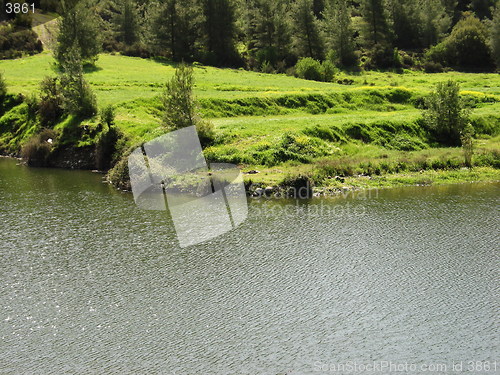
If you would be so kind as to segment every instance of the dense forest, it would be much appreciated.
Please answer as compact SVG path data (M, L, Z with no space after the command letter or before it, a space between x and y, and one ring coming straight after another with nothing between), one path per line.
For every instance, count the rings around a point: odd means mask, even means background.
M391 69L412 68L435 72L451 69L466 71L492 71L500 65L500 10L495 0L212 0L42 0L34 2L37 12L62 15L59 25L61 31L56 48L56 56L61 63L69 47L78 46L84 61L92 64L100 51L120 52L124 55L146 57L162 57L175 61L198 62L209 65L239 67L254 71L286 73L316 80L329 80L334 69ZM13 58L42 51L41 44L30 27L36 15L5 13L7 0L0 0L1 7L4 11L0 28L0 53L2 58Z

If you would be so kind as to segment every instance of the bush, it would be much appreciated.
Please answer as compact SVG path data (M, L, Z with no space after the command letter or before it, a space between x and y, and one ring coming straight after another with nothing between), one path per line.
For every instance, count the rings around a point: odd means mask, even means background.
M215 140L216 135L213 123L207 120L199 119L196 124L196 128L200 142L203 148L207 147L213 144Z
M322 81L324 76L322 66L320 62L310 57L300 58L295 67L295 72L296 76L300 78L309 80Z
M280 184L286 191L287 196L291 198L300 199L307 199L313 197L313 186L314 186L312 178L309 175L300 174L296 176L291 176L289 175L284 178Z
M130 154L136 147L132 147L128 152L124 153L121 158L108 173L107 176L108 180L116 187L123 190L131 190L131 186L130 181L128 165L128 157Z
M110 128L113 124L114 126L115 118L115 111L113 106L112 105L108 105L101 110L100 117L101 123L104 124L108 125Z
M449 65L449 62L452 58L448 43L444 41L432 47L426 52L425 57L426 62L424 65L424 69L426 64L428 64L431 70L437 66L445 66ZM431 73L439 72L441 71L428 71Z
M332 82L337 72L337 68L335 67L334 63L328 60L324 60L321 65L323 76L323 80L326 82Z
M462 100L459 94L460 88L459 84L451 80L438 84L435 92L429 95L426 101L427 109L424 113L424 117L427 124L436 137L438 141L444 144L454 146L460 145L460 135L465 126L469 121L469 111L465 108Z
M196 119L198 115L197 110L198 105L193 95L194 77L193 68L182 63L176 70L174 75L171 80L167 82L165 90L162 99L164 108L163 121L163 126L168 130L174 130L195 125Z
M129 46L124 46L122 50L122 54L126 56L145 58L147 58L151 57L151 54L147 47L142 43L138 42L135 43Z
M390 68L400 68L402 65L401 61L399 57L398 50L393 48L388 44L377 44L368 52L368 59L365 63L365 68L372 69L379 68L383 69Z
M28 120L32 120L36 119L36 115L38 114L39 106L39 100L36 94L32 93L25 98L25 102L27 106L28 111Z
M489 42L489 33L487 27L478 19L472 15L468 15L457 23L454 27L451 33L444 41L430 49L426 55L428 60L440 64L474 70L479 68L486 69L491 69L493 65Z
M355 139L360 140L365 143L369 143L373 141L372 135L370 132L369 126L366 124L348 124L345 129L345 133L351 138Z
M405 88L394 88L389 91L386 95L387 100L388 100L392 103L408 103L411 99L412 95L411 91Z
M0 59L13 59L21 57L25 54L33 55L42 51L43 49L42 43L39 41L36 33L30 29L15 28L15 25L8 25L4 27L0 27Z
M96 143L95 156L97 169L101 170L105 170L109 169L111 165L113 160L113 156L116 150L117 144L121 136L121 134L117 128L108 125L107 130L102 131L98 138Z
M476 153L475 157L474 158L474 165L479 166L490 166L494 168L499 169L500 167L500 151L496 150L490 150L479 153Z
M423 66L425 73L439 73L443 72L443 67L440 63L432 61L426 61Z
M461 67L476 69L477 67L492 68L492 59L489 46L489 40L488 29L480 20L473 16L468 16L457 23L447 41L450 51L454 59L453 63Z
M477 117L471 118L471 123L474 129L476 135L481 135L496 136L500 134L500 120L498 116L492 115L494 116L487 116Z
M63 113L63 97L60 85L58 79L54 77L45 77L40 84L40 100L38 106L38 114L40 119L40 123L44 126L53 126L62 115Z
M404 51L399 51L400 58L402 66L406 69L409 69L415 66L415 60L413 56Z
M265 73L269 74L274 72L275 71L272 65L272 64L267 61L264 61L261 65L260 71L264 73Z
M29 166L39 167L43 167L48 165L48 160L50 153L52 149L52 145L57 137L57 134L53 130L45 129L38 134L30 138L26 144L22 147L21 152L22 156L26 161Z
M261 68L263 64L267 62L269 65L273 65L278 60L276 48L274 47L265 47L258 50L255 55L256 63Z

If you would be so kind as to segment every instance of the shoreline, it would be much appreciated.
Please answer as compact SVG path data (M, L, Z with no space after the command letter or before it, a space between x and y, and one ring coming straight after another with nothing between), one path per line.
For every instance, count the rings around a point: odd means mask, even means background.
M418 172L398 173L391 173L374 176L350 176L342 177L341 181L334 178L331 184L302 186L310 190L310 195L301 197L305 199L328 197L337 197L360 192L381 189L389 189L401 187L418 187L447 185L471 183L500 183L500 170L492 167L476 167L471 169L465 168L446 170L427 170ZM270 182L266 184L265 180L255 183L243 173L246 193L251 197L264 197L268 199L293 198L286 193L293 187L289 185L276 185ZM91 174L98 171L88 169L58 168L50 167L54 169L61 169L69 171L80 170L88 170ZM114 185L106 178L106 182L117 190L124 192L132 192L128 189L123 189ZM22 158L6 155L0 155L4 159L10 159L23 162ZM108 175L106 171L98 172ZM46 168L44 167L27 167L32 168Z
M331 185L324 185L312 186L312 197L334 197L354 193L379 189L389 189L401 187L415 187L438 186L472 183L500 183L500 170L490 167L476 167L472 169L464 168L456 170L428 170L420 172L406 173L398 173L386 174L378 176L359 176L343 177L344 182L338 182ZM281 195L285 193L291 186L272 186L272 184L259 183L251 186L257 186L257 189L246 191L253 196L268 196L276 194ZM261 194L254 191L261 188ZM266 189L270 192L266 195Z

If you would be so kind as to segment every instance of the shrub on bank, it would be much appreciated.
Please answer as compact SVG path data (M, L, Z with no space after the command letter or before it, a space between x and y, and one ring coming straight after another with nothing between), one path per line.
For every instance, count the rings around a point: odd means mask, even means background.
M48 159L54 143L57 137L56 132L50 129L44 129L38 134L30 138L22 148L21 155L26 162L30 166L39 167L43 167L48 165Z
M100 111L100 116L101 124L106 125L110 128L113 124L114 126L115 118L115 110L113 106L109 105L105 107Z
M300 199L307 199L312 197L313 195L314 180L308 175L304 174L300 174L296 176L288 175L283 179L279 185L284 189L286 194L289 198Z
M54 77L45 77L40 84L40 98L38 108L38 113L42 126L52 126L59 120L63 113L63 95L58 78Z
M128 151L124 153L118 162L114 165L112 169L108 171L107 178L114 186L122 190L131 191L131 188L128 165L128 157L130 154L136 147L131 147Z
M208 120L203 119L199 119L196 124L196 128L200 142L203 148L208 147L214 143L216 138L216 134L215 129L213 123Z
M114 154L117 148L117 144L122 134L116 127L108 125L107 129L102 131L100 135L98 136L96 144L95 153L96 167L100 170L105 170L109 169L112 164Z

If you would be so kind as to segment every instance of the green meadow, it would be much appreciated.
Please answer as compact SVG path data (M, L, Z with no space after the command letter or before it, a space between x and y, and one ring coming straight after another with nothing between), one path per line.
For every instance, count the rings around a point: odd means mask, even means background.
M207 160L236 163L245 171L256 170L261 173L245 175L246 181L261 185L279 185L285 180L300 174L309 176L316 186L339 188L346 187L386 186L405 184L440 183L475 180L499 180L500 155L500 75L491 73L463 73L453 72L429 74L407 70L398 73L372 71L357 73L340 72L331 83L304 80L282 74L265 74L236 69L222 69L194 63L195 93L200 105L200 115L215 123L216 139L213 145L205 149ZM121 153L164 132L161 126L162 109L160 97L166 83L174 73L175 65L167 61L101 54L95 67L86 70L86 77L96 95L100 107L112 104L116 110L116 123L125 138ZM461 148L441 148L433 140L422 121L422 106L426 97L434 88L436 84L451 79L460 83L463 97L472 111L472 122L476 130L474 165L478 168L473 172L463 170L463 157ZM22 94L25 98L37 92L42 77L56 75L54 61L50 53L45 53L21 59L0 61L0 70L4 75L10 94ZM39 129L24 119L27 103L4 109L0 124L0 147L7 153L18 153L21 146ZM87 120L66 118L54 128L66 137L60 143L81 147L94 145L99 118Z

